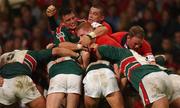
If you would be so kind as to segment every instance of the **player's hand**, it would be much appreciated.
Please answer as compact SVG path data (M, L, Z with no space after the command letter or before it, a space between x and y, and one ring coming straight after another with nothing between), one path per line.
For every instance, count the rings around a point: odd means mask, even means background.
M92 49L97 49L98 45L99 44L93 43L92 43L89 48Z
M46 13L48 17L51 17L55 15L56 13L56 7L52 5L51 5L46 9Z
M4 82L4 78L0 76L0 87L2 87Z
M46 49L52 49L55 45L53 43L49 43L46 47Z
M80 39L79 43L80 43L84 46L89 46L90 45L92 41L88 36L84 35L80 37Z

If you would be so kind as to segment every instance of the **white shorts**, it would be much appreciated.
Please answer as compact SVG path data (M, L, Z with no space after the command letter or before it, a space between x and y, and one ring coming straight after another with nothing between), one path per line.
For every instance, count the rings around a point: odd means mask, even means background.
M113 71L107 68L100 68L102 69L97 69L89 71L85 77L83 81L84 87L85 95L93 98L100 98L102 96L106 97L108 95L114 92L119 91L119 87L118 86L117 81L113 72Z
M180 75L172 74L169 75L169 76L172 86L173 90L173 94L170 101L171 102L177 99L178 98L180 98Z
M162 71L158 72L151 73L147 75L143 78L139 84L139 93L143 102L144 106L145 106L158 100L164 97L168 97L166 98L171 99L171 97L173 93L171 82L169 77L168 74Z
M49 84L48 94L60 92L65 93L72 93L81 94L81 85L82 77L81 75L69 74L59 74L50 79L50 86Z
M21 75L23 76L19 76L9 79L4 79L4 82L2 87L0 87L0 103L6 105L10 105L18 101L19 99L24 104L28 103L37 98L41 96L40 92L38 90L30 77L25 75Z

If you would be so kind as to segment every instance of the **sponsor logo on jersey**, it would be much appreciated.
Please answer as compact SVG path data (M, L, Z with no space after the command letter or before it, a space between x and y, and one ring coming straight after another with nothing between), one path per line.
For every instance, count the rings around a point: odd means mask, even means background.
M56 37L60 42L64 42L65 40L65 35L62 31L61 33L61 27L58 27L56 33Z

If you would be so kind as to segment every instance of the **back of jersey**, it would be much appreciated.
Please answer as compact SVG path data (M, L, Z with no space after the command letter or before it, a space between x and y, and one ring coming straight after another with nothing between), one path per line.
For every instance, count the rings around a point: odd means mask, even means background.
M28 50L13 50L15 51L4 53L4 54L0 56L0 67L1 67L6 64L11 63L17 62L22 63L23 63L25 56Z

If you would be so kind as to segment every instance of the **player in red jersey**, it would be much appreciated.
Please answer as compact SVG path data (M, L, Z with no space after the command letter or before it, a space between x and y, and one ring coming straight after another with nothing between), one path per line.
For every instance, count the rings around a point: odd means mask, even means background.
M93 4L90 9L88 17L88 23L89 21L94 29L94 31L91 31L88 35L92 37L90 38L94 38L98 37L103 36L106 34L111 35L112 33L112 29L110 25L106 22L104 20L105 17L103 5L100 3L95 3L97 2L93 3ZM84 42L88 44L90 44L91 40L87 37L85 37L87 36L83 37L82 41L83 39L83 43Z
M86 22L83 23L82 23L76 28L76 32L79 37L80 35L80 43L85 46L87 46L94 42L99 45L108 45L113 46L120 47L120 44L117 42L107 34L101 36L96 38L91 37L89 34L90 33L93 31L93 28L90 23ZM84 41L84 38L87 38L88 36L89 40L90 41Z
M93 4L90 9L89 12L88 19L88 23L89 21L92 25L94 29L93 22L95 26L96 23L98 23L103 26L105 27L101 28L104 33L112 34L112 29L110 25L105 21L104 20L105 17L103 5L99 3L95 3L97 2L93 3Z
M118 32L111 35L122 47L135 50L137 52L141 55L146 57L147 60L151 63L155 63L155 59L152 53L151 45L144 39L144 31L142 27L138 26L132 26L129 30L129 32Z

